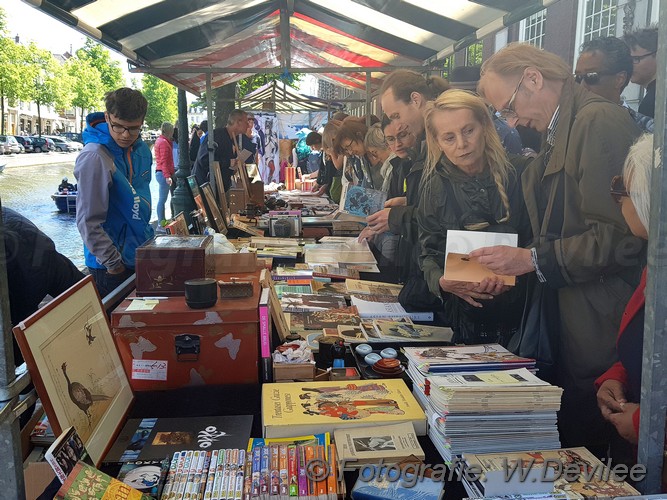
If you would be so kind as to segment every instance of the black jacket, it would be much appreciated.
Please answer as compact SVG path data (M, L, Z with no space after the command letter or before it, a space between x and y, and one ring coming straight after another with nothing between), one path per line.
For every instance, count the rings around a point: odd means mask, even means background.
M483 222L492 222L486 231L518 233L520 247L530 241L530 226L522 194L520 176L530 159L514 155L510 160L514 167L506 189L510 207L510 217L505 223L496 223L507 215L492 175L488 171L477 177L468 176L448 161L444 155L433 172L423 179L421 202L417 211L418 229L421 253L419 259L428 286L434 297L440 297L444 300L446 316L455 332L455 341L469 343L494 342L506 342L518 327L523 309L525 288L521 278L511 290L485 303L483 308L474 308L456 296L442 293L438 281L443 276L447 230L466 230L472 224Z

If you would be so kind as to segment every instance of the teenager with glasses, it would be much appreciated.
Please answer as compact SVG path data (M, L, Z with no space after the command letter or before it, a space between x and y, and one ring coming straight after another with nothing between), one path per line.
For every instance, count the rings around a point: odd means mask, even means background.
M90 113L86 119L86 127L83 133L84 148L76 159L74 173L78 183L77 207L76 220L84 245L85 262L95 280L100 295L104 297L124 281L134 272L136 248L152 237L154 233L150 220L152 210L150 188L152 160L150 149L141 139L140 134L147 109L147 101L139 91L128 88L122 88L106 94L105 101L106 112Z
M623 39L630 49L631 54L634 67L631 81L645 88L645 94L639 105L638 110L641 114L654 118L655 114L656 81L657 65L658 35L658 30L657 26L652 26L646 28L638 29L624 35Z
M560 438L563 446L587 446L595 453L603 453L609 440L597 406L592 383L615 362L615 339L624 306L638 281L643 247L641 241L632 237L618 207L601 187L608 186L613 176L621 172L623 160L640 131L624 109L576 84L569 65L556 55L527 44L514 43L500 50L483 64L479 92L513 124L523 124L543 133L545 146L522 176L523 192L532 227L533 241L525 248L498 246L477 249L469 255L499 275L528 276L529 293L521 338L516 350L521 354L533 354L542 363L541 352L531 349L537 340L553 347L547 367L553 369L554 381L564 389L559 417ZM545 314L553 314L553 321L544 322Z
M654 121L651 117L643 115L629 107L621 95L633 76L633 62L629 47L621 39L614 37L602 37L587 41L581 46L580 55L577 61L574 74L575 82L579 83L587 89L615 103L620 104L626 108L639 127L644 131L653 133Z

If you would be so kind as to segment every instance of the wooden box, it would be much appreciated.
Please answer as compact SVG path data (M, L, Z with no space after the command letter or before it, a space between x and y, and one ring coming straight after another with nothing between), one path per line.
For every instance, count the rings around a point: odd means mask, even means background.
M259 383L259 296L261 291L259 283L259 271L252 273L219 274L215 277L229 282L233 276L243 281L251 281L253 285L253 297L223 300L219 299L213 307L206 309L192 309L187 306L183 297L171 297L160 301L151 310L133 310L132 303L145 301L126 299L111 314L112 333L131 387L135 391L171 389L194 385L246 384Z
M313 380L315 376L316 366L315 362L310 363L273 363L273 381L276 382L298 380Z
M191 279L209 277L215 277L215 261L213 251L213 238L209 236L195 236L161 235L155 237L137 249L136 254L136 295L141 296L173 296L184 295L184 281Z

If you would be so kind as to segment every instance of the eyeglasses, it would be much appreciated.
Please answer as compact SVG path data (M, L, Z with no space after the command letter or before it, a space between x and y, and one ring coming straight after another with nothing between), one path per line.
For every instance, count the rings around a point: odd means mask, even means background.
M385 141L389 144L393 144L398 141L398 142L402 142L407 138L410 133L408 130L404 130L400 132L395 136L385 136Z
M354 142L354 140L350 140L350 142L345 146L341 146L341 149L349 155L350 154L352 154L352 146Z
M629 195L625 187L622 175L617 175L612 178L610 189L610 193L612 197L616 203L621 204L623 197L628 197Z
M607 76L616 74L617 73L605 72L588 72L581 74L574 74L574 78L576 83L581 84L582 81L589 85L598 85L602 76Z
M632 56L632 60L634 64L638 64L639 63L644 59L650 56L655 54L658 51L653 51L642 55L636 56Z
M519 118L516 112L513 108L514 102L515 100L523 80L526 74L524 73L518 83L516 88L509 101L507 105L504 109L498 111L500 117L506 120Z
M114 122L109 118L109 124L111 129L116 133L120 135L126 132L131 136L137 135L141 132L142 126L132 127L126 127L121 125Z

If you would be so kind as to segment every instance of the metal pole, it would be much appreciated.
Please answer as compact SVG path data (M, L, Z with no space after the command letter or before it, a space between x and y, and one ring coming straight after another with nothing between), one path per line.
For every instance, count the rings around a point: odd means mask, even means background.
M209 132L207 144L209 157L209 181L217 199L218 195L218 191L216 181L216 176L212 173L212 169L215 168L214 163L214 132L213 102L212 91L212 78L211 74L206 74L206 99L207 119L209 126ZM225 200L218 199L218 203L221 207Z
M661 486L665 429L665 413L667 398L667 361L665 357L667 352L667 227L663 223L663 218L667 212L667 176L662 168L667 162L665 123L667 122L667 108L665 83L667 79L667 31L660 29L658 33L656 116L656 132L654 136L654 166L652 175L651 206L649 230L648 265L646 293L642 374L640 428L638 451L638 461L646 467L647 475L638 487L645 494L661 493ZM660 26L667 22L667 1L660 4Z
M178 128L182 131L179 135L179 162L178 169L176 173L177 184L172 197L172 202L175 214L183 212L188 226L192 223L190 213L195 207L187 185L187 177L191 175L189 152L187 141L189 134L187 119L187 102L184 90L178 88Z
M19 424L14 409L18 401L18 387L15 392L10 390L9 386L15 384L15 363L13 349L13 335L11 329L11 323L9 303L8 280L6 269L6 259L4 239L4 227L1 215L2 210L0 200L0 326L2 330L0 337L0 388L5 395L0 402L0 456L4 465L0 468L0 489L3 498L14 498L21 499L25 498L25 490L22 463L22 451Z
M370 110L371 102L371 73L366 71L366 90L365 103L366 109L365 113L366 115L366 126L370 128L371 122L371 114Z

